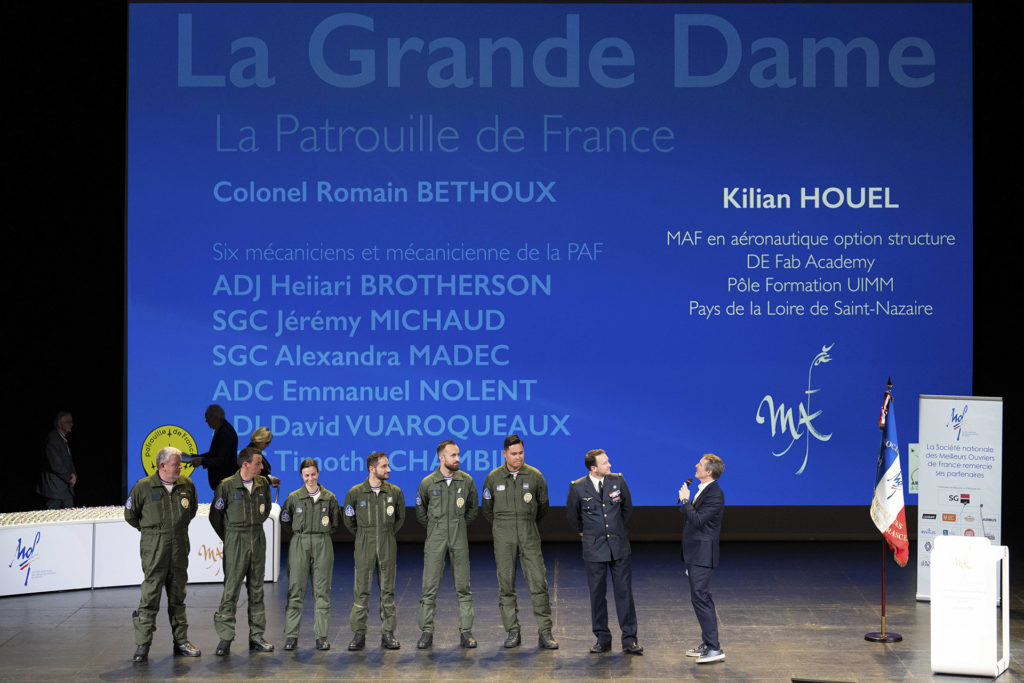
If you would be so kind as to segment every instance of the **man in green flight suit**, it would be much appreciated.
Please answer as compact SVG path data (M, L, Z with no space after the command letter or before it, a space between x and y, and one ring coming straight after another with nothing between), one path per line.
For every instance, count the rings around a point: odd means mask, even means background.
M156 454L156 473L138 481L133 487L125 504L124 516L128 524L141 531L140 550L144 579L141 585L141 599L138 609L133 615L137 648L133 657L134 663L146 662L156 624L162 588L166 589L170 624L174 643L173 652L175 656L198 657L202 653L189 642L185 605L189 546L188 526L196 514L198 503L195 486L188 477L181 477L181 451L173 447L164 447Z
M417 643L418 650L432 647L436 596L443 572L445 556L449 555L459 607L460 645L465 648L476 648L478 643L471 633L474 617L471 588L467 527L476 517L479 511L477 493L473 479L466 473L459 471L459 447L450 439L437 445L439 469L423 479L417 491L416 506L417 520L428 529L424 547L424 564L419 612L419 626L422 633Z
M235 617L241 585L245 581L248 597L249 649L262 652L272 652L275 647L263 638L266 626L263 585L265 568L266 538L262 525L271 512L272 503L267 478L258 475L262 468L262 455L256 448L247 447L238 456L239 471L222 480L215 490L213 503L210 510L210 522L214 530L223 541L224 590L218 610L214 616L215 629L219 638L215 655L224 656L230 654L230 645L235 635Z
M350 625L354 635L347 649L354 651L364 649L373 576L376 569L380 591L381 645L387 649L395 650L401 647L394 635L397 624L394 592L396 575L397 553L396 533L403 525L405 518L405 498L400 488L389 482L390 468L386 453L376 452L368 456L366 462L368 476L365 481L351 488L345 497L344 524L355 537L354 558L355 570L352 608L350 614Z
M334 552L331 533L341 522L340 506L334 494L318 484L319 468L316 460L308 458L300 463L300 472L304 485L288 495L281 511L280 523L292 530L288 556L289 583L285 621L285 651L296 650L306 589L311 578L314 601L314 630L317 650L330 650L328 636L330 612L330 597L334 560Z
M518 647L521 641L515 585L516 561L518 557L531 594L531 600L538 627L540 647L544 649L558 649L558 644L552 636L552 620L545 566L541 550L541 541L537 523L548 513L549 503L547 484L541 472L525 463L524 445L519 435L513 434L504 439L503 451L506 463L490 472L483 484L482 513L492 524L499 593L499 607L507 637L504 644L506 648Z

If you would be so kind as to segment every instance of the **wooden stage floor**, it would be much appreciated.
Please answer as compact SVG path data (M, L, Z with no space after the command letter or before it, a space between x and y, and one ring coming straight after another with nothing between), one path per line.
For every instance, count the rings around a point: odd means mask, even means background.
M880 543L725 543L713 586L726 661L699 667L683 653L700 641L675 543L634 543L633 578L643 656L621 653L613 600L608 598L614 650L592 656L587 583L577 543L544 544L559 651L540 651L536 643L536 627L522 574L517 578L523 646L506 651L498 609L494 560L489 544L473 544L471 564L476 618L473 631L481 646L473 651L458 647L456 600L447 569L439 592L434 649L415 650L422 560L420 544L400 544L397 588L400 651L384 651L379 647L376 586L373 595L366 651L348 653L352 576L351 544L337 543L332 596L331 651L318 652L313 649L312 597L307 595L298 651L282 651L287 581L266 584L267 639L277 646L273 654L248 653L244 589L239 608L239 636L229 657L216 657L213 617L222 587L215 584L190 586L187 602L191 641L204 652L200 659L172 658L170 633L165 614L161 614L148 664L132 665L133 631L130 616L139 601L138 588L101 589L0 598L0 681L199 679L254 680L534 680L572 679L786 681L986 680L930 673L930 605L915 600L916 578L914 568L901 569L889 561L887 630L902 633L902 643L877 644L864 641L863 634L879 630ZM1015 580L1011 597L1011 666L998 680L1024 680L1024 594Z

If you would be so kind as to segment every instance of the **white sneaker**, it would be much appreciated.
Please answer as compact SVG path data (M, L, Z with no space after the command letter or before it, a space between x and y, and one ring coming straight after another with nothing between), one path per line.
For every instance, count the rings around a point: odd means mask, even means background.
M708 649L705 653L697 658L696 663L701 664L711 663L717 661L725 660L725 653L720 649L716 650Z

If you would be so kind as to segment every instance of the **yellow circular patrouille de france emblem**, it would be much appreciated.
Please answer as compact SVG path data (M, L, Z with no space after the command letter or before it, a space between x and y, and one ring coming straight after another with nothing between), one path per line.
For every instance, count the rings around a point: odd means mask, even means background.
M526 492L523 497L525 503L529 503L532 501L533 497L531 493L530 492Z
M141 455L142 464L147 474L151 475L157 472L156 460L157 454L162 448L170 446L178 449L184 454L197 453L195 440L189 432L182 428L174 425L165 425L156 428L149 433L144 440ZM181 472L182 476L191 476L195 467L190 463L183 462Z
M389 505L386 510L387 517L388 516L393 516L394 512L395 509L393 505Z
M461 497L459 497L456 502L458 508L462 508L463 507L465 503L465 499Z

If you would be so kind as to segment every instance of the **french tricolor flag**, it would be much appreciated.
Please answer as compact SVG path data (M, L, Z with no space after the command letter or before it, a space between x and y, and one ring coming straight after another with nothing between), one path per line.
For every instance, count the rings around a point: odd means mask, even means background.
M909 556L909 542L905 517L903 482L899 457L898 440L894 412L894 402L890 391L885 394L879 421L882 437L876 472L874 494L870 510L873 522L886 539L894 554L894 558L901 567L906 566Z

